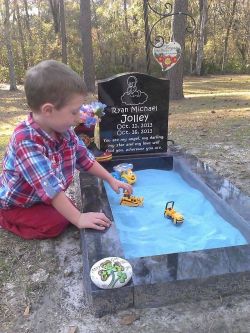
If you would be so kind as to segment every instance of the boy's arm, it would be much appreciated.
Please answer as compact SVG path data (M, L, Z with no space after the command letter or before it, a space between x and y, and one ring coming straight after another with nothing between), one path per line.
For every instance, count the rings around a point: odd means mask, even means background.
M54 208L69 221L73 224L79 228L91 228L99 230L104 230L105 228L110 226L111 222L103 213L90 212L88 213L81 213L70 201L64 192L62 191L53 198L51 203Z
M95 160L92 166L88 169L88 173L89 173L108 182L112 180L113 178L113 176L99 163Z
M88 172L91 174L108 182L111 187L115 192L119 193L119 189L121 188L126 191L130 194L132 193L132 186L126 183L120 181L116 179L104 168L96 161L95 160L93 164L88 170Z
M77 169L80 170L82 169L89 172L91 174L108 182L111 187L115 192L119 193L119 189L121 188L125 191L127 191L130 195L132 192L132 186L123 182L117 180L104 168L94 159L94 157L86 147L82 141L75 135L78 141L78 146L76 158L77 160Z

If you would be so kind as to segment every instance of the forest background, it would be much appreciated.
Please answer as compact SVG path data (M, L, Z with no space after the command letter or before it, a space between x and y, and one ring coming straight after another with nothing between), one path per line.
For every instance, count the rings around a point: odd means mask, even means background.
M146 72L145 33L143 14L143 0L29 0L0 0L0 75L0 82L11 83L11 87L14 91L17 83L22 85L26 69L44 59L54 59L65 62L81 75L85 74L87 78L103 79L118 73L131 71ZM183 55L183 73L187 75L194 74L200 75L211 74L250 74L249 57L250 22L249 0L176 0L168 3L179 3L180 8L188 9L188 13L194 18L196 25L194 32L185 34L185 51ZM156 33L162 34L167 42L171 40L172 33L171 29L172 19L170 17L159 22ZM151 51L151 74L158 77L166 76L154 59ZM167 10L166 1L148 1L157 11L163 13ZM154 13L149 11L149 27L157 20Z

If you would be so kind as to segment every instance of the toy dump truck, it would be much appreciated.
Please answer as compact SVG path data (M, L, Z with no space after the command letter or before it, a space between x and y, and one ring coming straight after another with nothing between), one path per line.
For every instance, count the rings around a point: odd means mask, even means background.
M129 163L122 163L113 167L114 171L111 173L113 177L119 180L129 184L131 185L135 183L136 181L136 176L133 172L132 170L133 168L133 164Z

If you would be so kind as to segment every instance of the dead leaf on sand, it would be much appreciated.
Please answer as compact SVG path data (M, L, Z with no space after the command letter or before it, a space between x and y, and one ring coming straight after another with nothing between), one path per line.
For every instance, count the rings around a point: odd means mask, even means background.
M77 332L77 328L79 327L75 326L70 326L69 329L68 333L76 333Z
M120 320L120 324L125 325L130 325L135 321L140 319L140 317L135 314L131 314L123 316Z
M27 305L23 314L23 316L27 317L28 315L29 317L30 311L30 305Z

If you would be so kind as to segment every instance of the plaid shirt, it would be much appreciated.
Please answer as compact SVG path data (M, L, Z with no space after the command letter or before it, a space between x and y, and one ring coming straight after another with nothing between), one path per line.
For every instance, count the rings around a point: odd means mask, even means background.
M13 207L28 207L41 202L49 204L56 194L67 189L73 178L75 169L87 171L94 164L94 156L89 152L84 144L76 135L73 130L69 130L59 137L58 141L52 138L45 132L33 121L32 114L30 114L27 120L19 124L15 129L8 145L3 162L3 170L0 176L0 208L5 209Z

